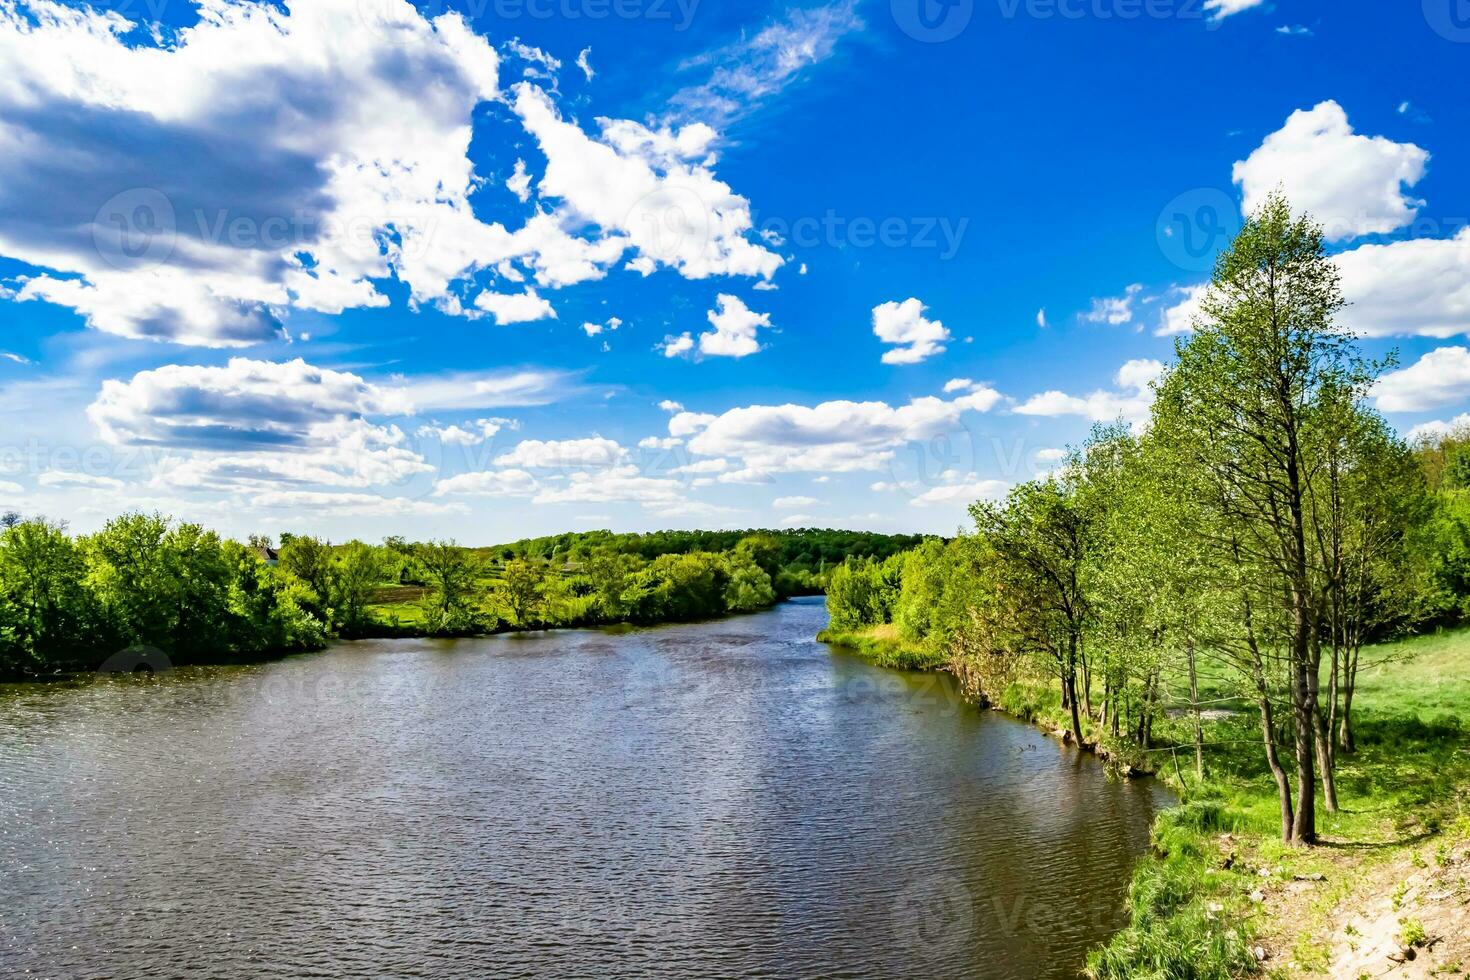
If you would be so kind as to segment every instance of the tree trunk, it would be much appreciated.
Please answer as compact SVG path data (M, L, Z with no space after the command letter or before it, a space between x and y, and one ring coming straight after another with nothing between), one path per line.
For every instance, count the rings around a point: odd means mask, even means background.
M1186 644L1190 688L1191 708L1193 717L1196 775L1199 782L1204 783L1203 739L1202 720L1199 699L1196 650L1192 641Z

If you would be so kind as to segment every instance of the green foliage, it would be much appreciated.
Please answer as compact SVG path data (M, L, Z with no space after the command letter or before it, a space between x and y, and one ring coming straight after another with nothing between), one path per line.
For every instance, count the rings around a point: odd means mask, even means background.
M0 533L0 676L36 676L60 671L95 669L115 651L140 644L158 648L180 663L314 648L326 641L326 626L308 609L315 596L291 574L267 566L252 551L192 524L174 524L159 515L130 514L110 521L95 535L74 540L58 525L40 519L17 521Z

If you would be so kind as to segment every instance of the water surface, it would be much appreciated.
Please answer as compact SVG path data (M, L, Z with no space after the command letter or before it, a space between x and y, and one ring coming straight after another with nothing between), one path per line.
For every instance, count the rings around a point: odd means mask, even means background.
M1160 798L1153 786L1109 781L1098 765L1021 724L961 705L941 678L880 670L811 640L826 618L820 602L800 601L757 615L695 625L442 641L367 641L264 665L183 669L153 678L105 677L75 685L0 687L0 973L46 976L336 977L1074 977L1087 949L1119 926L1125 884Z

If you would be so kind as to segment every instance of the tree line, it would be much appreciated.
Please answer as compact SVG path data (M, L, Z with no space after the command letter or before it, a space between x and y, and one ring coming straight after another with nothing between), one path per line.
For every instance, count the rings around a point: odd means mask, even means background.
M813 550L838 561L855 551L833 555L832 541L889 555L918 539L838 532L662 532L652 535L575 534L548 548L535 542L480 550L445 541L414 542L391 536L378 546L355 540L336 544L311 535L282 533L278 550L265 536L238 543L196 525L145 513L119 516L92 535L72 536L61 522L12 514L0 515L0 677L22 677L95 669L116 652L151 646L176 662L226 660L320 648L332 638L383 635L470 635L516 629L690 620L761 609L788 595L820 590L826 579L825 556L815 570L802 563ZM697 545L726 545L716 552Z
M1216 266L1192 334L1176 342L1176 359L1161 380L1146 426L1102 425L1051 475L1015 486L1003 500L972 505L973 532L880 561L850 561L833 573L827 596L834 629L893 622L903 640L932 650L978 698L1002 703L1044 683L1068 720L1068 738L1125 758L1143 759L1154 746L1154 721L1170 709L1192 718L1194 767L1204 777L1203 711L1213 702L1249 706L1257 719L1259 751L1277 791L1282 840L1303 846L1317 840L1317 806L1336 811L1338 756L1354 752L1354 695L1367 644L1386 637L1462 620L1470 610L1470 431L1410 447L1367 403L1367 394L1387 363L1368 361L1336 318L1343 305L1336 268L1325 253L1321 228L1276 194L1251 216Z

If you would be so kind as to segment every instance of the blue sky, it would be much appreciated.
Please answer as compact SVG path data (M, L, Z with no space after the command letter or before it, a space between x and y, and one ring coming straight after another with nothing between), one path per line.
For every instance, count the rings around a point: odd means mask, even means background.
M239 534L290 529L374 540L390 532L484 543L565 529L812 525L953 533L971 501L1046 470L1099 419L1141 420L1213 256L1248 205L1277 185L1326 224L1352 306L1343 315L1374 355L1399 354L1374 401L1404 433L1432 433L1470 410L1470 138L1463 88L1470 28L1457 0L1402 4L1252 0L861 0L799 4L697 0L325 0L296 4L119 0L109 7L24 4L0 12L0 407L0 504L91 528L123 508L157 509Z

